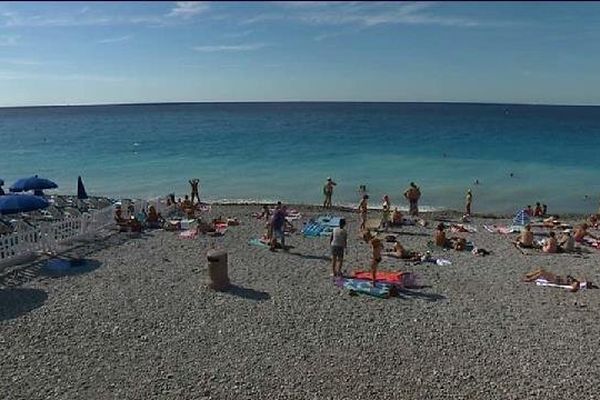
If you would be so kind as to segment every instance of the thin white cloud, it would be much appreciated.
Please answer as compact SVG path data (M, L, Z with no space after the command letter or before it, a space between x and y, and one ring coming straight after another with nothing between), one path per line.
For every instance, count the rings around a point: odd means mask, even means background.
M201 13L205 12L209 7L207 3L203 1L179 1L175 2L175 6L170 12L167 16L172 17L180 17L185 19L190 18Z
M130 40L132 37L132 35L126 35L124 36L108 38L103 39L98 41L97 43L102 44L107 44L123 42Z
M195 50L201 52L236 52L253 51L258 50L265 47L267 45L263 43L252 43L248 44L228 45L218 45L200 46L196 46L192 48Z
M25 80L63 81L97 82L106 83L117 83L130 80L129 78L114 76L109 76L101 75L76 73L72 74L59 74L37 73L25 73L21 71L0 70L0 81Z
M255 31L251 30L247 30L239 32L235 32L227 33L223 34L224 37L231 38L238 38L247 36L253 33Z
M37 66L44 65L45 63L35 60L30 59L12 58L1 57L0 60L0 64L6 64L22 66Z
M432 9L437 4L433 2L365 2L356 1L344 2L327 1L319 2L277 2L282 12L257 14L239 22L243 24L253 24L277 20L294 20L314 25L334 26L351 25L365 27L370 27L387 24L423 24L463 27L472 27L484 24L471 18L434 14Z
M0 46L13 46L17 45L20 38L20 35L12 35L6 34L8 35L0 35Z

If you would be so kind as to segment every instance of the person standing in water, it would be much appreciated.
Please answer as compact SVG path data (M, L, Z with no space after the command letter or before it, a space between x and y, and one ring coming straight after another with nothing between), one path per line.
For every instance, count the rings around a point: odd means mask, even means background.
M199 179L195 178L191 180L190 179L189 183L191 186L191 202L193 205L194 199L195 198L197 198L199 204L200 200L198 187L199 183Z
M467 190L466 199L466 216L470 216L471 214L472 197L472 193L470 189Z
M325 198L323 206L325 208L331 208L332 204L332 201L333 187L337 184L333 181L332 181L331 177L328 177L325 185L324 186L323 191Z
M409 188L405 191L404 196L408 199L409 203L409 214L412 216L418 216L419 211L418 210L418 202L420 198L421 194L420 189L414 182L411 182Z

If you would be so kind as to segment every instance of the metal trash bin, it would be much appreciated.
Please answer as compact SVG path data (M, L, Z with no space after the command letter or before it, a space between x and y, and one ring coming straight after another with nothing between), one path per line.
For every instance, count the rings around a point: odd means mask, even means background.
M220 291L228 288L230 284L228 273L228 269L227 252L224 250L210 250L207 254L209 276L210 280L209 286L211 289Z

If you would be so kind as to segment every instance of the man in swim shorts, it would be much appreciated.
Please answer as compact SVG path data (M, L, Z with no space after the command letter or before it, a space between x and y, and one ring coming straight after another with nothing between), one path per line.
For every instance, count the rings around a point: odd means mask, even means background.
M333 187L337 184L333 181L332 181L331 177L328 177L325 185L324 186L323 191L325 198L323 206L325 208L331 208L332 204L332 201Z
M199 186L199 179L195 178L189 181L189 182L191 186L191 203L193 204L195 198L197 198L198 202L200 202L198 184Z

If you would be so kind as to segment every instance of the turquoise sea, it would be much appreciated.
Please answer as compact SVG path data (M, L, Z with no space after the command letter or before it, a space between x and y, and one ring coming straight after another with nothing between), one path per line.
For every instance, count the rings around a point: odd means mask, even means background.
M5 189L17 178L35 174L55 180L63 193L75 193L77 176L82 174L88 193L122 197L156 197L172 192L181 197L188 189L188 178L197 177L201 180L201 198L208 200L282 200L288 202L321 203L324 180L330 175L338 184L334 196L334 204L357 204L358 186L365 183L374 204L388 193L394 204L407 205L400 195L412 180L422 188L422 204L438 208L463 208L465 189L472 188L474 196L473 212L507 212L539 201L548 205L549 211L589 212L597 209L600 192L600 107L520 105L409 103L207 103L9 108L0 109L0 177L6 181Z

